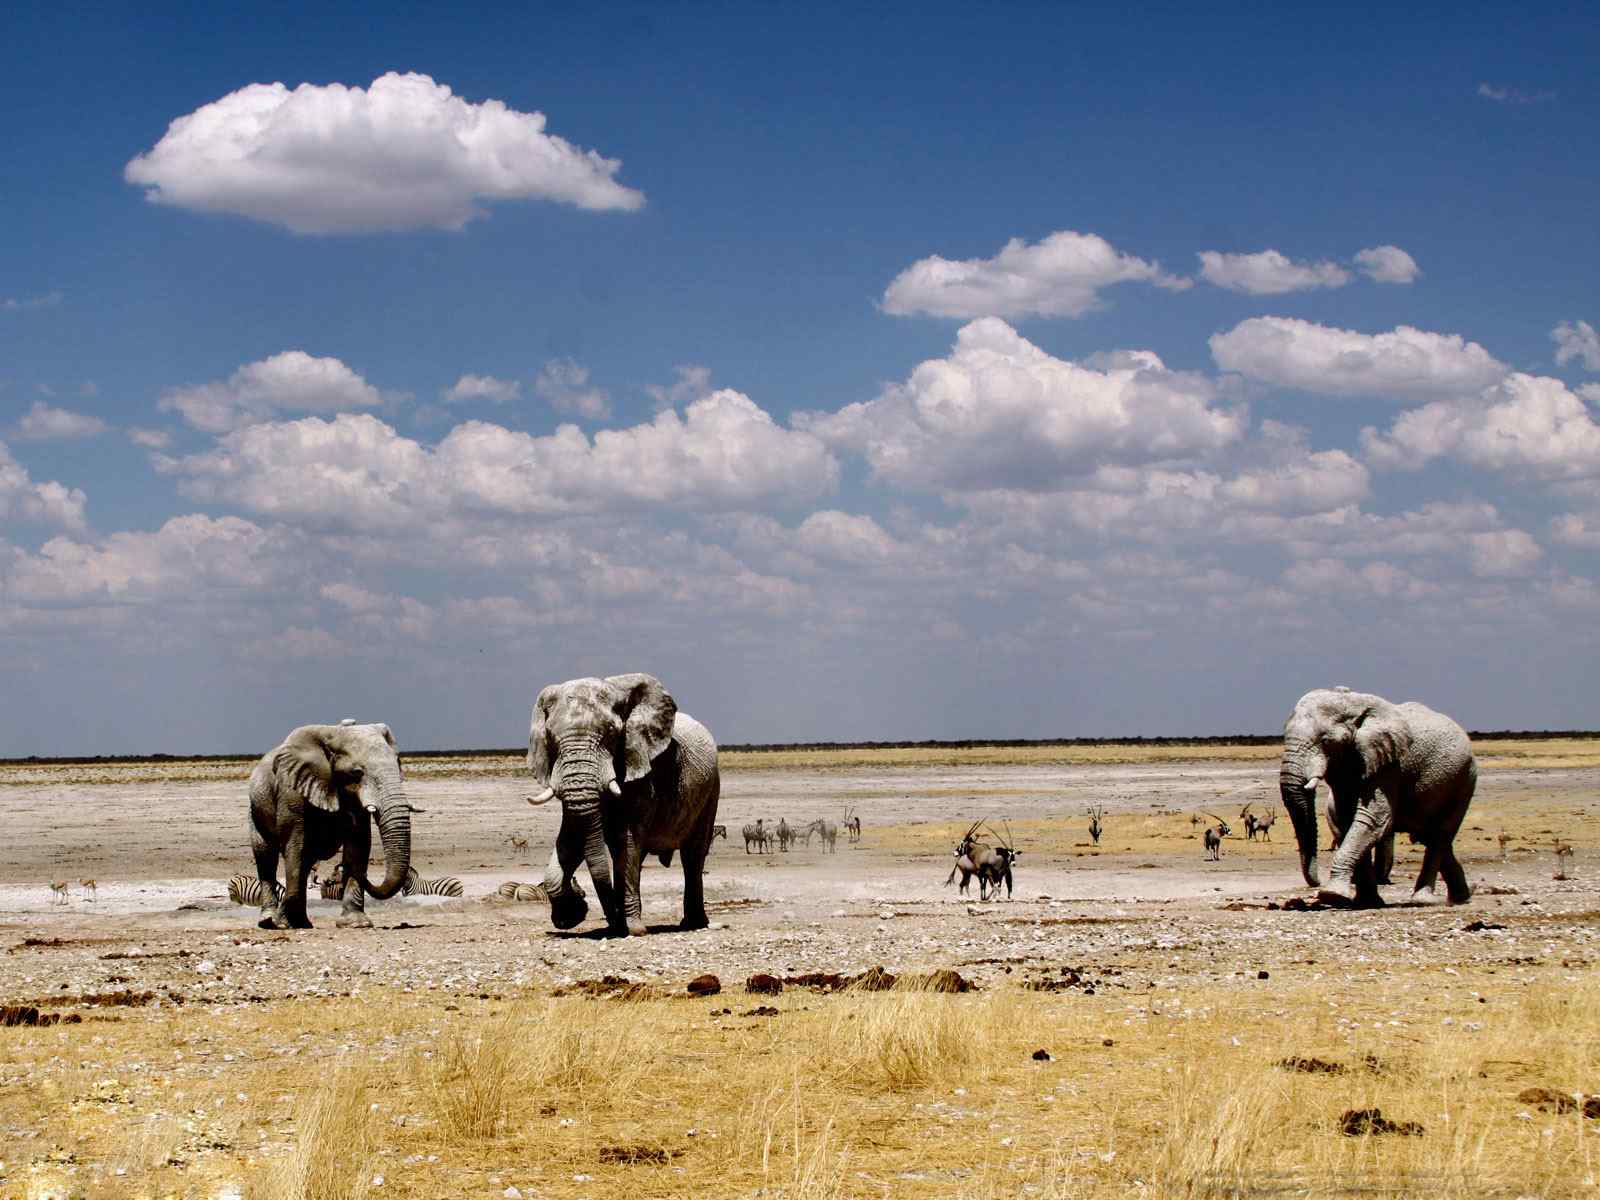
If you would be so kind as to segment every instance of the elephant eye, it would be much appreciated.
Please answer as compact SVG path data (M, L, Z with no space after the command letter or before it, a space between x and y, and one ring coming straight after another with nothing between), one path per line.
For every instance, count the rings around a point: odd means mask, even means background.
M343 777L353 782L359 782L364 776L364 769L356 765L352 765L344 769L341 773Z

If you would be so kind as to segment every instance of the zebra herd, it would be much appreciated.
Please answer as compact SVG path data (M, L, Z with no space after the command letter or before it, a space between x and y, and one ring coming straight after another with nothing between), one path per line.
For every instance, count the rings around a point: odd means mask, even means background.
M742 830L747 854L758 853L788 852L798 843L803 842L808 849L814 836L820 838L823 852L837 853L838 825L820 817L803 826L792 825L782 816L775 826L767 826L765 818L758 818L755 822L744 825ZM844 826L849 844L860 842L860 818L847 809ZM723 832L726 837L725 827L718 826Z
M269 886L254 875L236 874L229 878L227 888L228 900L237 905L260 908L267 900L270 886L272 901L280 900L284 886L274 879ZM412 868L402 886L401 893L406 896L434 896L460 899L465 893L460 878L449 876L424 879ZM337 900L342 896L345 882L342 865L336 865L328 879L319 879L314 873L311 882L318 887L323 898Z

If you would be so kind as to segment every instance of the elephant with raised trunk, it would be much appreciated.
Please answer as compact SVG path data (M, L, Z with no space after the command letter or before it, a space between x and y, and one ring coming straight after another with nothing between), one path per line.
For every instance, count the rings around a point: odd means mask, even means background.
M1336 843L1329 881L1320 887L1319 898L1332 904L1381 905L1376 883L1387 880L1395 833L1406 833L1426 848L1413 894L1415 900L1443 874L1450 904L1464 904L1472 894L1452 844L1475 791L1476 767L1468 735L1455 721L1417 702L1394 704L1378 696L1337 688L1311 691L1298 701L1285 727L1279 789L1296 834L1304 877L1309 886L1320 886L1316 862L1318 827L1314 792L1319 781L1326 784L1331 795L1326 814Z
M656 853L665 866L678 851L684 876L683 930L707 927L701 875L713 833L720 790L716 745L708 729L681 711L658 679L645 673L578 679L543 688L533 709L527 761L541 793L527 798L534 805L559 797L564 813L542 885L557 929L572 929L587 916L587 902L573 875L580 863L586 864L611 931L618 935L645 933L639 889L640 864L645 853Z
M249 779L249 801L252 849L265 896L271 897L280 854L284 860L285 883L282 895L264 900L259 923L262 928L311 928L306 909L307 882L314 864L342 851L343 904L338 926L369 929L371 922L364 912L364 893L384 900L400 890L410 869L412 807L407 801L395 739L386 724L342 724L299 726L258 762ZM385 859L385 877L379 885L367 881L372 819L377 822Z

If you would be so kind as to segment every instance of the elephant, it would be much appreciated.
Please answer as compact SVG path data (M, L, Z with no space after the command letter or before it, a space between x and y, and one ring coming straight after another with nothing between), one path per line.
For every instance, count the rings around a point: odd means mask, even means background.
M410 870L412 810L407 800L395 739L385 724L359 724L349 720L336 725L305 725L297 728L256 764L249 781L250 834L258 878L265 885L275 885L279 855L284 859L285 884L281 895L263 901L259 925L263 928L311 928L306 909L307 883L314 864L342 850L343 903L338 927L371 928L364 910L364 892L382 900L399 892ZM370 819L375 817L384 850L385 876L380 885L365 878L371 844Z
M1412 898L1416 901L1443 874L1449 904L1466 904L1472 893L1452 845L1475 791L1477 770L1467 731L1450 718L1416 702L1393 704L1381 697L1340 688L1312 690L1300 699L1286 723L1279 789L1296 834L1304 878L1324 902L1367 907L1383 904L1376 885L1386 880L1393 861L1393 835L1403 831L1426 848ZM1335 837L1335 853L1328 882L1321 886L1316 865L1318 826L1313 801L1318 781L1327 783L1330 794L1325 813Z
M716 744L706 727L681 711L657 677L636 673L602 678L582 678L544 687L533 708L526 763L542 792L526 799L537 806L559 796L563 816L542 884L556 928L572 929L587 916L587 902L573 875L580 863L586 864L612 935L645 934L638 880L643 854L654 852L665 866L678 851L684 876L683 930L707 927L701 876L712 838L720 790Z

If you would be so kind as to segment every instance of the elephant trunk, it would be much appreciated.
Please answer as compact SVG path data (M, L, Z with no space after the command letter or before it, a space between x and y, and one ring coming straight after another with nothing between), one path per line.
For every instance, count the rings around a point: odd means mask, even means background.
M406 881L411 865L411 810L397 766L369 773L361 789L361 801L375 817L385 856L385 876L382 883L375 885L364 877L362 883L364 890L376 899L387 899L400 890Z
M1291 818L1299 850L1303 877L1308 885L1315 887L1321 885L1317 865L1318 839L1318 825L1315 809L1316 782L1323 768L1312 746L1305 742L1287 740L1280 768L1280 795L1285 808Z
M608 920L615 920L610 855L605 841L600 803L605 762L598 741L586 735L563 741L552 777L564 810L555 853L542 885L552 904L552 921L560 928L569 928L580 922L588 910L581 890L570 877L579 860L585 863Z

